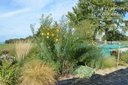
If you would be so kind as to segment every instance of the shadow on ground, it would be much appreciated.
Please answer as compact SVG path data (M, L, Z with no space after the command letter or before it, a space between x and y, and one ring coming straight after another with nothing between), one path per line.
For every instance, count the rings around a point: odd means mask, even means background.
M128 85L128 68L124 69L121 69L113 72L104 76L98 75L99 74L95 74L89 79L76 79L78 78L70 79L66 80L58 81L58 84L56 85Z

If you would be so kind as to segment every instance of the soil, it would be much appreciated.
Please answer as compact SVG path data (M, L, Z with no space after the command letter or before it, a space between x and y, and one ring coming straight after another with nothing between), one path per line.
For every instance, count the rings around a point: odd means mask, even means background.
M73 78L74 77L64 80L66 79L63 79L59 80L57 85L128 85L128 67L121 67L117 68L114 68L101 70L95 71L95 75L94 73L90 79L87 79L83 78L85 79Z

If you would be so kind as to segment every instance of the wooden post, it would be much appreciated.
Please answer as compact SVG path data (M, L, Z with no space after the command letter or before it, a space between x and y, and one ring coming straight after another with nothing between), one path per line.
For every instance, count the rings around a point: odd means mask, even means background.
M117 60L117 68L118 68L120 56L120 42L118 45L118 49L117 53L118 51Z

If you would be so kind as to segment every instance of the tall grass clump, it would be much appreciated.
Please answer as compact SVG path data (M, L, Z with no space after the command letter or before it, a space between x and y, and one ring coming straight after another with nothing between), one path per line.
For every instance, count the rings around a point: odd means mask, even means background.
M97 69L101 69L115 67L116 65L116 57L114 56L107 57L103 56L101 56L97 58L93 58L91 61L90 59L90 63L88 65L93 68Z
M120 60L126 63L128 63L128 52L124 53L122 53L121 56Z
M14 43L16 55L16 59L19 61L25 59L23 58L27 57L28 54L32 46L32 42L29 40L24 41L20 40L21 41L16 41L18 42Z
M22 68L21 66L21 70L20 74L21 72L20 76L21 75L19 79L20 83L20 85L55 85L56 81L55 77L56 77L57 74L53 67L51 65L44 63L39 59L34 59L36 60L32 60L24 64Z
M101 69L103 66L103 58L102 57L100 58L93 59L89 62L89 66L96 69Z
M109 68L117 66L116 65L116 60L115 56L110 56L112 57L107 58L109 57L105 57L103 60L103 68Z

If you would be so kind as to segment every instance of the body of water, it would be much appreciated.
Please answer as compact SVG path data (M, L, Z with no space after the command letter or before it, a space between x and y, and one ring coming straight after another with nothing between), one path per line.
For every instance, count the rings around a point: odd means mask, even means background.
M0 42L0 44L4 44L4 42Z

